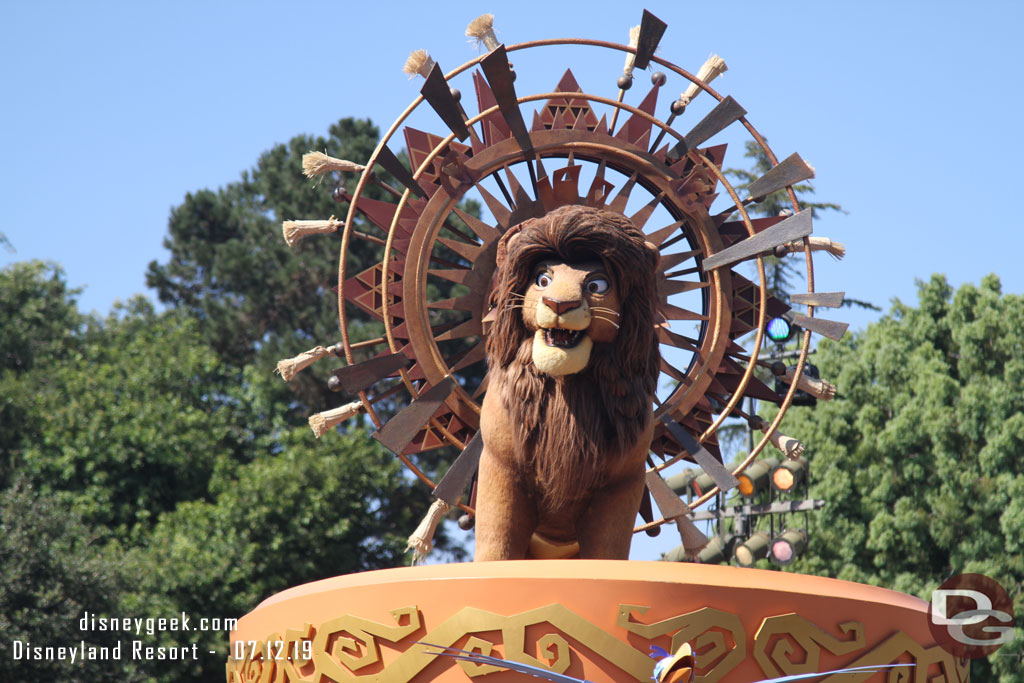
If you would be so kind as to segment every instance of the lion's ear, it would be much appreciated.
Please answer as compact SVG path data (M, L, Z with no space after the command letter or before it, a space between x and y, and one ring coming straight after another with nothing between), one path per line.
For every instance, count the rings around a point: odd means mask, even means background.
M496 256L496 274L504 269L507 264L508 252L509 248L518 237L522 229L521 223L512 227L500 238L497 249Z
M652 255L652 266L656 269L660 261L660 251L656 245L649 241L645 241L645 246Z

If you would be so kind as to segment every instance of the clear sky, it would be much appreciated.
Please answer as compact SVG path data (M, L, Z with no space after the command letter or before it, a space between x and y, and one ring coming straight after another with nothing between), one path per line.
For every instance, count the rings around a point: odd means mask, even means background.
M817 220L814 232L845 243L849 254L841 263L819 258L818 291L842 290L887 308L892 297L915 302L915 280L940 271L956 286L996 272L1006 292L1024 293L1021 221L1015 214L1024 146L1020 133L1023 4L1016 2L728 2L704 3L662 0L640 3L471 2L403 3L343 2L6 2L0 3L0 72L4 94L0 117L0 226L17 253L0 253L0 264L35 258L60 262L72 285L85 287L81 307L105 314L115 300L146 292L143 276L148 262L168 258L161 245L169 212L189 191L225 185L254 164L262 151L299 133L325 134L330 123L344 116L368 117L385 129L418 93L419 82L407 80L400 70L410 50L426 47L447 71L478 54L462 34L467 23L480 13L494 12L500 39L509 44L541 38L586 37L623 42L645 6L669 24L658 54L693 72L712 51L724 57L730 71L713 86L738 100L781 158L797 151L817 168L817 200L840 203L848 213ZM570 64L584 90L614 97L621 56L612 63L588 58ZM536 91L553 89L566 62L552 52L550 74L531 62L516 70ZM846 309L835 315L862 329L876 315ZM726 165L744 166L737 149L731 149ZM644 75L630 94L638 99L647 91ZM438 131L436 118L420 127Z

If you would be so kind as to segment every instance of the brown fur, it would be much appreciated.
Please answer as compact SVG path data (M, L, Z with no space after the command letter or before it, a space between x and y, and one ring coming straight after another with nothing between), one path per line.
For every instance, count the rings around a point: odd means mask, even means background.
M651 432L651 406L659 370L659 351L654 327L657 302L655 278L657 251L645 242L643 233L620 214L571 205L515 226L499 243L497 268L498 280L491 302L500 310L486 342L490 370L489 403L496 399L504 413L492 421L496 430L510 433L490 436L493 441L510 444L497 454L498 466L533 495L539 515L588 509L590 496L598 489L615 486L618 479L629 477L631 492L641 480ZM570 263L601 261L616 288L621 306L620 328L612 343L595 343L587 368L578 373L555 378L538 371L531 361L532 336L517 305L530 282L537 262L552 259ZM632 526L635 509L620 511ZM638 501L642 486L626 498ZM569 519L568 529L579 523Z

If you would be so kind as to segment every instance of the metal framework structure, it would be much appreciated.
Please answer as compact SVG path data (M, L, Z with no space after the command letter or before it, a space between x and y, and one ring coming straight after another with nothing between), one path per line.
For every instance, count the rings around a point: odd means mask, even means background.
M654 406L657 423L647 483L662 515L646 514L640 532L677 519L736 484L737 476L769 445L794 396L795 382L783 398L754 375L767 319L789 313L789 306L772 295L766 283L764 256L799 249L805 261L807 290L794 297L807 311L796 318L804 330L795 374L803 372L812 331L838 339L846 325L815 317L816 306L837 306L842 294L815 292L810 210L801 212L792 185L813 176L813 171L796 153L780 162L736 101L713 90L707 82L653 53L666 26L646 10L635 45L574 38L501 45L445 74L435 62L418 96L387 130L366 164L352 194L337 186L335 199L348 202L338 267L338 309L345 366L334 372L333 386L356 395L382 441L427 485L436 486L416 464L416 454L449 444L466 452L434 494L472 513L465 487L474 470L481 397L486 390L484 342L489 327L489 297L498 239L511 226L566 204L587 204L627 215L661 251L659 286L663 359L661 385L671 385ZM633 63L610 96L587 93L568 69L550 93L518 94L510 55L553 46L576 46L623 52ZM715 433L748 397L780 403L780 410L743 462L731 472L723 466ZM741 195L722 171L726 146L708 142L731 125L744 128L775 166ZM698 463L718 485L690 505L665 497L660 472L682 458ZM659 96L671 79L717 102L699 121L689 120L683 98L659 106ZM793 215L752 219L747 207L779 190L785 190ZM383 337L357 343L348 329L356 309L384 324ZM383 246L381 260L354 271L349 249L355 239ZM626 101L633 71L657 65L650 90L635 105ZM412 113L425 106L435 111L442 127L439 133L422 132L404 125ZM455 85L470 78L478 112L469 116ZM379 405L407 393L407 405L388 421ZM481 202L491 217L475 218L460 207L469 198ZM384 188L390 202L367 197L370 185ZM402 145L401 129L411 168L406 167L393 152ZM756 282L740 274L751 262L757 271ZM361 217L374 227L370 233L355 229ZM382 180L382 170L397 181L397 187Z

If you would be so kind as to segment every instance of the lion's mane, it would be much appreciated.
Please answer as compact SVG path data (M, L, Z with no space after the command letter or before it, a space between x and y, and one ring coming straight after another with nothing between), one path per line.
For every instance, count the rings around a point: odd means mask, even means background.
M513 464L528 481L534 480L542 498L555 507L601 485L611 457L621 457L632 449L646 427L659 372L659 352L655 329L657 298L655 272L658 255L645 241L643 233L621 214L580 206L567 206L513 227L502 237L497 254L497 279L491 303L499 310L486 342L490 376L489 392L497 392L516 429L517 462ZM613 343L595 343L587 368L578 373L557 378L541 373L532 363L532 334L525 327L519 305L537 263L550 258L567 262L602 261L618 290L621 307L620 327Z

